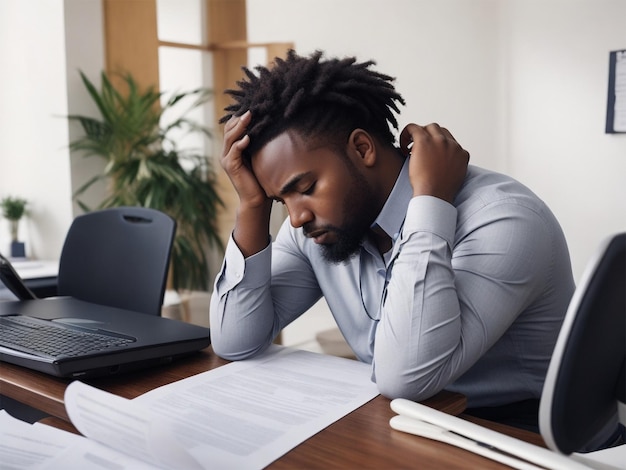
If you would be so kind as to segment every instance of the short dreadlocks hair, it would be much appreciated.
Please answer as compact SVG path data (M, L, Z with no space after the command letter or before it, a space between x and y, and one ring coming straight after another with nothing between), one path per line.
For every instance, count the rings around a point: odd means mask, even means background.
M247 130L250 142L243 156L249 158L271 140L288 129L294 129L304 136L324 145L341 148L346 144L350 133L357 128L361 128L387 144L394 145L395 139L390 127L397 129L398 125L394 113L399 113L398 104L406 104L392 84L393 78L370 69L376 63L372 61L360 63L353 57L323 60L323 51L316 51L308 57L299 56L291 49L285 59L276 58L272 68L257 66L258 75L243 66L247 80L238 81L236 90L230 89L225 92L234 98L234 103L225 108L226 114L220 119L220 123L226 122L233 116L239 116L250 110L253 116Z

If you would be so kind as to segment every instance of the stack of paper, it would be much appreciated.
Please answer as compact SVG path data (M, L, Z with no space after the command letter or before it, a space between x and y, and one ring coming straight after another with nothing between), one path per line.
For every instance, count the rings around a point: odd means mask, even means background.
M237 362L155 389L131 401L78 382L69 385L65 395L66 408L73 424L84 436L79 436L41 425L31 425L15 420L6 414L0 415L0 461L3 469L49 468L78 469L92 468L139 469L149 468L182 469L234 468L241 469L261 469L308 438L378 395L376 385L370 381L370 366L353 360L275 346L257 359Z

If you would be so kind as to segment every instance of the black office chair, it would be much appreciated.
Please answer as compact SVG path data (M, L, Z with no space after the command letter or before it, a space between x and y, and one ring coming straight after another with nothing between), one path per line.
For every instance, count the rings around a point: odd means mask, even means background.
M607 237L589 262L568 308L549 367L540 403L539 420L541 434L550 449L565 454L599 449L622 439L623 428L617 428L618 421L626 426L626 231ZM617 429L608 442L609 434Z
M120 207L95 211L76 217L67 233L60 259L58 278L58 296L70 296L90 302L156 315L160 315L163 301L172 245L177 224L171 217L157 210L139 207Z

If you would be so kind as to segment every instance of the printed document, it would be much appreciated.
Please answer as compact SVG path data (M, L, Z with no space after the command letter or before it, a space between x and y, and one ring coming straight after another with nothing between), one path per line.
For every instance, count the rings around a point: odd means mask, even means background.
M91 445L87 453L91 459L105 459L105 452L122 453L125 459L114 460L116 468L140 468L134 462L142 462L141 468L210 469L234 468L241 469L262 469L305 440L378 395L377 387L370 379L370 366L358 361L277 346L273 346L268 352L257 358L233 363L153 390L131 401L75 381L66 390L65 404L72 422L83 436L70 436L82 440L58 452L49 451L53 457L32 468L55 468L52 462L62 454L64 468L80 468L79 464L71 465L71 459L85 459L79 447Z

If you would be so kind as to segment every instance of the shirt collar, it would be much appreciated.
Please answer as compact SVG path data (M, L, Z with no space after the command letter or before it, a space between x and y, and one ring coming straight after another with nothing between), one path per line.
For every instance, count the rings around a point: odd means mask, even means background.
M413 196L413 192L409 177L409 158L406 158L395 184L380 213L372 225L372 227L377 225L390 237L395 241L400 231L406 216L406 211L409 203Z

